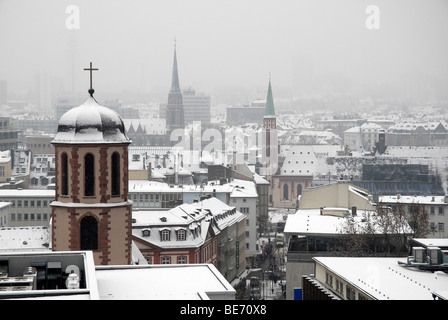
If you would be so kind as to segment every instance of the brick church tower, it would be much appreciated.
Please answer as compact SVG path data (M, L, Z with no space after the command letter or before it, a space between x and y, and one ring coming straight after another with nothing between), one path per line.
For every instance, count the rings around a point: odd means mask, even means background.
M60 251L92 250L94 256L95 264L102 265L131 264L131 238L132 202L128 201L128 146L131 142L126 135L122 119L116 112L98 104L93 95L93 89L89 89L90 96L85 103L66 112L59 121L57 133L52 143L55 147L56 169L56 179L55 200L52 204L52 250Z
M272 91L271 80L269 79L268 91L266 101L265 114L263 119L262 140L262 153L261 157L262 165L262 175L264 175L269 182L272 175L276 174L278 167L278 137L276 121L276 117L273 96Z

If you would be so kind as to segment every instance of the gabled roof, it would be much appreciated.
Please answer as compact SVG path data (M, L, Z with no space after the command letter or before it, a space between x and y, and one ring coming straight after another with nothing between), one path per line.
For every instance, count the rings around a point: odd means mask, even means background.
M134 219L132 232L135 239L141 243L145 243L149 246L167 249L170 248L195 248L200 246L211 236L219 234L223 229L240 221L246 217L234 208L215 198L209 198L198 203L188 204L185 203L167 211L134 211L132 215ZM161 236L161 230L166 230L170 231L170 241L162 241ZM185 230L185 240L178 240L175 233L180 230Z
M312 175L316 172L317 159L313 147L310 145L300 145L296 146L292 146L286 156L281 169L280 175L297 176L307 176Z

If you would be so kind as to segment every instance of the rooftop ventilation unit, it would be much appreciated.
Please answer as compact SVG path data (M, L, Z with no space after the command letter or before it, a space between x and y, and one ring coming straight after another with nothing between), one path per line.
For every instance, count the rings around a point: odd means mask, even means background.
M437 271L442 271L448 274L448 250L442 250L438 247L429 247L425 248L421 247L415 247L411 250L413 255L408 257L406 262L398 261L399 264L405 267L415 267L421 270L430 271L434 272Z

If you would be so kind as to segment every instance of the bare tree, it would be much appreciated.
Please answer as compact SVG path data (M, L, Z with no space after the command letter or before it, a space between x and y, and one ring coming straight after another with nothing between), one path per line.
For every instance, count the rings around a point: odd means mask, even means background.
M360 216L347 216L341 226L338 247L339 251L347 255L359 255L366 256L396 254L403 254L407 252L407 237L411 231L404 217L396 216L391 211L385 208L379 207L378 212L365 212Z
M409 208L408 217L407 217L409 224L413 230L415 238L425 238L431 232L429 218L429 213L425 206L421 204L417 203L412 203ZM402 205L404 208L404 204L399 204ZM398 209L398 204L397 207Z

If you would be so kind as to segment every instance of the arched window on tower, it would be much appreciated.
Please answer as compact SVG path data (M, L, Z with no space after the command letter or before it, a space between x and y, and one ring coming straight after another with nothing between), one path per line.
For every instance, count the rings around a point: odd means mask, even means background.
M85 155L84 162L85 177L84 182L84 191L85 189L84 195L87 196L94 196L94 192L95 188L94 187L95 183L94 162L94 156L89 153Z
M67 153L64 152L61 157L61 195L67 196L68 194L68 158Z
M91 216L86 216L81 220L80 229L80 237L81 241L80 248L82 250L98 250L98 223L95 217Z
M112 175L111 179L112 187L112 196L119 196L120 194L120 155L117 151L112 154L112 160L111 158L112 166Z
M288 200L289 198L289 188L287 184L285 183L283 187L283 200Z

